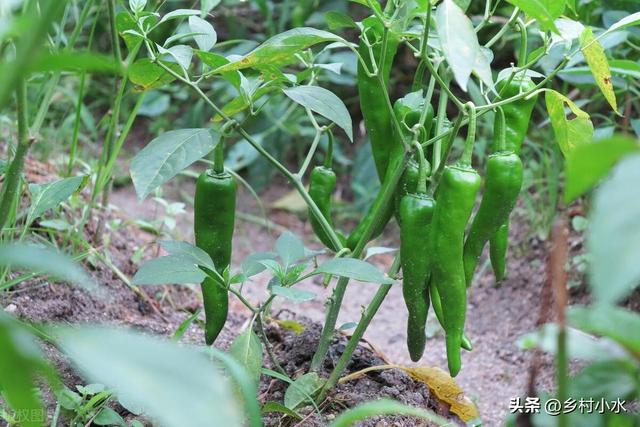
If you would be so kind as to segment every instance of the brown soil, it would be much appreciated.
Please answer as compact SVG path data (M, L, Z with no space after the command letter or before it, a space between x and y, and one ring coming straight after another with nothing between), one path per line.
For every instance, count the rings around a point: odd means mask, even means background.
M463 369L457 380L478 407L485 426L501 425L508 411L509 399L524 394L531 354L518 348L516 342L520 336L534 329L538 314L539 296L545 277L546 243L535 240L526 240L526 229L518 219L513 229L513 241L522 242L511 254L508 279L500 287L496 287L486 262L469 297L467 330L475 349L463 355ZM113 269L97 262L91 273L114 297L108 304L76 288L42 280L26 282L0 296L0 306L20 318L41 322L98 322L131 327L162 335L171 335L189 313L200 305L198 292L186 287L142 287L142 296L136 293L121 280ZM433 397L426 386L416 382L400 371L390 370L371 374L337 387L323 407L324 415L331 417L344 409L365 401L387 396L412 405L433 409L443 416L448 416L447 406ZM400 286L394 286L365 335L369 344L358 348L348 368L349 373L386 362L411 365L405 347L405 315ZM324 299L331 294L317 279L300 286L319 295L312 301L295 305L287 302L277 301L274 312L285 309L304 314L305 331L301 336L270 324L269 331L276 354L291 377L304 372L315 350L321 322L324 316ZM122 210L111 213L125 222L112 232L108 248L113 264L128 278L138 269L130 259L140 246L148 246L146 257L157 256L155 238L132 225L131 219L154 219L163 213L153 202L138 203L129 187L113 194L112 203ZM249 253L271 249L276 237L257 224L238 221L233 262L238 263ZM375 285L354 282L349 286L338 324L358 321L362 307L367 305L376 290ZM271 211L268 216L271 221L304 237L309 246L319 247L307 224L294 215L280 211ZM432 318L429 324L434 334L419 365L447 367L442 335ZM247 312L240 303L232 299L229 320L216 345L226 349L246 320ZM286 384L263 376L260 399L265 401L282 399ZM246 288L249 300L258 301L265 299L268 277L262 273ZM65 382L71 387L81 382L54 348L47 346L47 352L62 369ZM177 238L192 241L190 215L188 207L186 214L178 218ZM369 420L365 425L425 425L400 417ZM552 364L545 358L538 381L540 386L548 389L552 383ZM346 338L342 336L332 345L324 374L343 350ZM397 247L397 229L391 228L375 245ZM197 325L192 325L183 339L190 342L202 343L202 333ZM239 210L254 213L259 212L248 195L242 195ZM389 268L393 255L381 255L370 259L381 268ZM268 189L264 198L272 201L287 191L281 187ZM322 421L311 411L302 425L322 425ZM269 425L280 425L277 416L269 415L264 420ZM175 192L168 198L179 198Z

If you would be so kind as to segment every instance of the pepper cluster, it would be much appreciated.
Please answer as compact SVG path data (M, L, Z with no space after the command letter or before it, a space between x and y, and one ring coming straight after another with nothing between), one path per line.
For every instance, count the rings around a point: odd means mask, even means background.
M326 247L334 252L353 251L380 235L394 215L400 227L400 260L403 276L403 294L407 310L407 347L412 360L417 361L422 357L426 344L425 326L430 305L445 332L449 371L453 377L461 370L461 348L471 351L471 343L464 333L467 289L470 285L482 251L489 241L491 262L497 281L501 281L505 274L509 218L522 187L523 169L519 154L536 98L523 98L496 109L492 150L486 163L483 196L477 212L469 225L482 181L480 175L471 167L476 127L476 107L471 103L465 105L468 127L463 154L455 164L444 165L461 124L461 118L451 125L445 117L435 118L429 95L425 96L422 90L412 92L392 104L388 96L389 77L400 39L386 30L376 17L363 20L359 52L363 60L359 65L357 79L361 108L381 188L370 207L354 230L347 237L338 232L333 235L324 227L333 227L331 203L337 177L332 168L333 139L330 129L327 154L323 165L315 167L310 174L309 195L318 209L309 209L310 223L315 234ZM212 344L224 326L227 317L228 295L224 278L230 261L234 218L236 185L233 177L223 169L221 143L213 171L203 172L197 183L195 201L195 226L196 244L211 256L217 272L202 283L206 320L205 335L207 344ZM512 77L497 84L498 95L504 99L531 91L535 86L528 76ZM445 130L450 134L441 152L424 152L431 149L425 142ZM434 159L433 171L427 157Z
M482 178L471 166L476 124L474 105L469 103L467 111L469 122L464 152L458 162L433 171L423 152L424 141L434 136L434 113L421 91L411 93L396 101L390 110L386 86L399 43L392 34L382 43L383 28L378 20L372 17L364 20L359 50L365 62L358 70L358 85L361 108L378 175L381 181L381 189L369 210L355 229L343 242L353 251L374 218L373 214L383 202L381 195L388 186L395 185L393 202L384 206L369 239L377 238L394 215L400 227L400 255L403 278L403 294L407 309L407 347L412 360L417 361L422 357L426 343L425 326L430 305L446 334L446 347L450 373L454 376L461 370L461 348L471 351L471 342L464 333L467 289L472 283L473 275L484 247L490 242L491 262L498 282L504 279L509 217L522 187L523 169L519 154L536 98L522 99L496 109L492 150L486 163L483 196L479 207L469 226ZM337 181L329 162L315 168L311 174L310 193L325 218L331 224L331 195ZM530 91L536 86L527 76L501 81L497 87L499 96L505 99ZM310 211L311 224L318 238L331 250L338 251L318 222ZM404 171L399 183L392 182L391 173L400 163ZM459 127L459 122L448 139L443 161ZM376 70L379 75L373 76L366 70Z

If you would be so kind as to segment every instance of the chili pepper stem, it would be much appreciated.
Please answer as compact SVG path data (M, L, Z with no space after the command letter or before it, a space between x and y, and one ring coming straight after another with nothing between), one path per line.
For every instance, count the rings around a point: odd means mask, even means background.
M333 156L334 142L333 133L329 130L327 131L328 139L328 145L325 159L324 163L324 167L331 169L333 165Z
M475 105L471 101L464 105L468 112L469 121L468 126L467 136L465 141L464 148L460 161L460 164L464 166L471 166L473 153L473 149L475 141L476 131L477 118Z
M419 194L427 194L427 177L428 173L427 168L427 164L422 146L416 141L414 141L414 145L417 151L419 159L419 177L416 191Z
M220 174L224 173L224 139L222 136L214 149L214 164L213 169L216 174Z

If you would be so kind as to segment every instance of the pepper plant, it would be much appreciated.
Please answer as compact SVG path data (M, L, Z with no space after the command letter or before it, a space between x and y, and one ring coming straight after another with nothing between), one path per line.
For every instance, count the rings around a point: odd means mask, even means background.
M310 297L292 286L316 273L337 277L327 304L325 323L310 370L313 374L323 363L336 329L336 321L349 279L359 279L380 284L337 363L316 394L320 400L336 384L359 341L392 286L400 281L399 269L402 265L409 317L408 344L412 359L419 360L424 350L424 324L431 299L445 331L450 374L454 377L461 369L461 347L472 347L464 332L467 287L472 286L474 269L485 245L490 242L492 264L498 282L505 276L509 215L515 205L522 182L520 152L538 96L543 93L559 147L565 155L594 138L591 117L566 96L549 88L557 74L579 57L586 61L605 98L614 110L618 110L610 72L600 39L639 23L637 14L624 17L605 30L596 31L570 19L580 11L572 2L559 1L546 8L532 1L486 2L483 14L472 21L466 14L468 1L389 1L383 6L371 0L357 2L368 16L359 23L338 12L326 15L332 29L349 28L360 34L355 41L325 30L303 27L281 32L241 55L217 47L217 35L212 25L201 17L201 10L182 9L163 13L146 10L144 1L131 1L131 8L118 14L118 29L130 50L140 48L146 54L129 65L129 77L142 91L168 84L184 85L210 106L210 128L173 130L151 141L133 160L130 173L141 199L183 169L214 151L213 171L201 174L195 199L196 245L165 243L170 256L144 265L135 280L138 284L168 280L153 272L162 264L162 273L178 266L184 274L173 281L203 281L207 337L210 345L224 324L228 293L240 299L253 313L258 332L276 297L300 300ZM229 197L207 197L200 182L223 173L230 182L234 180L224 168L224 147L241 140L247 142L283 176L307 204L314 231L325 248L320 252L306 250L298 238L284 234L276 246L278 256L257 254L235 275L230 265L235 185L228 186ZM331 67L320 62L322 52L343 49L358 60L357 87L364 123L381 187L370 206L350 233L337 230L331 215L331 195L337 178L331 169L333 146L343 139L354 140L352 119L341 98L318 84ZM283 159L276 158L250 133L251 123L267 103L286 102L305 111L316 133L298 170L290 170ZM369 242L381 234L395 213L400 226L403 249L385 276L360 259ZM471 217L482 180L472 165L478 120L493 122L494 133L479 212ZM410 90L397 100L389 80L401 49L413 54L417 65ZM266 267L274 274L268 299L256 307L242 296L242 283ZM514 35L521 40L516 62L501 70L492 69L492 48L501 38ZM176 33L163 42L154 41L153 33L167 21L178 19L188 20L189 33ZM237 97L225 105L217 105L210 81L225 80L237 90ZM542 74L538 65L560 45L565 53L552 69ZM433 215L405 199L415 194L435 205ZM498 10L509 13L504 25L492 33ZM322 162L318 161L320 140L326 135L330 141ZM456 136L465 129L464 143L459 146ZM260 350L258 338L246 340ZM420 259L412 262L407 251L413 252ZM310 188L304 187L311 169ZM576 117L567 119L566 108ZM303 274L314 263L318 268ZM266 349L270 345L261 333Z

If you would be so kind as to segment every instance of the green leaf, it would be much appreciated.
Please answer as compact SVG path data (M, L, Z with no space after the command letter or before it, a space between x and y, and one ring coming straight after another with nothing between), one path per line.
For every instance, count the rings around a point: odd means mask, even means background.
M597 338L577 329L571 328L567 328L567 348L568 354L570 359L591 360L607 360L620 358L626 356L625 350L612 340L605 338ZM556 324L547 324L538 330L524 335L518 341L519 348L530 349L537 348L553 355L557 354L558 331L559 329Z
M558 144L565 157L569 155L577 146L590 143L593 137L593 125L591 121L590 116L569 99L563 95L553 90L546 90L545 95L546 105ZM565 110L565 103L576 117L571 119L567 118Z
M215 69L226 64L230 62L227 58L219 54L211 52L207 52L200 50L196 50L195 53L201 60L205 64L212 69ZM227 73L223 73L222 76L225 80L229 81L235 88L239 88L241 84L241 75L239 71L234 71Z
M161 87L175 80L175 78L168 72L148 58L144 58L134 62L128 69L128 76L131 82L138 86L137 89L143 91ZM176 63L163 61L162 64L176 72L180 72L181 70L180 65Z
M270 289L271 293L275 295L281 296L295 303L298 303L308 301L315 299L316 295L315 293L294 288L278 286L271 286Z
M147 1L148 0L129 0L129 6L132 12L137 13L139 13L143 11L146 5Z
M283 90L286 95L294 101L303 106L323 116L333 122L344 130L348 137L353 142L352 118L342 100L329 90L316 86L298 86Z
M213 9L221 3L221 0L203 0L199 3L201 3L201 16L203 16L207 14Z
M208 268L210 270L214 271L215 267L211 257L203 250L198 247L182 241L170 241L164 240L159 242L162 247L171 255L184 257L195 265Z
M75 72L83 71L91 73L97 73L121 75L124 71L119 64L114 61L112 56L86 52L58 52L44 54L39 56L29 69L30 72L70 71Z
M330 427L348 427L353 425L357 425L358 421L362 421L371 417L385 415L404 415L426 420L441 426L450 425L450 422L440 417L433 412L420 408L410 406L391 399L382 399L374 401L366 402L342 412L332 423Z
M358 28L352 17L344 13L337 11L328 11L324 16L328 26L330 30L335 30L343 28Z
M290 232L285 232L276 240L275 248L285 268L287 268L291 265L305 258L306 254L303 242L298 236Z
M252 51L240 59L234 61L215 70L216 73L223 73L231 71L254 67L258 67L274 64L285 64L294 60L294 55L317 44L325 42L337 42L349 45L347 41L340 37L329 32L312 28L303 27L289 30L279 34L267 40Z
M437 8L435 13L436 27L444 55L453 72L456 81L462 90L466 92L470 76L474 70L488 86L493 86L491 74L490 63L486 55L480 47L475 30L470 20L462 9L452 0L444 0Z
M263 357L263 350L262 345L259 339L252 329L247 329L234 340L229 349L229 354L244 367L245 367L250 377L258 384L260 379Z
M183 256L176 256L172 255L152 259L143 263L130 282L134 285L155 285L178 284L190 284L201 283L207 276L190 258Z
M266 267L260 261L267 260L275 260L277 254L270 252L256 252L251 254L246 257L242 264L242 270L246 277L250 277L255 275L265 270Z
M629 27L634 26L640 25L640 12L636 12L621 19L617 22L612 25L605 33L605 34L624 29Z
M16 416L21 426L26 427L42 427L46 419L46 411L42 403L36 380L37 376L45 376L53 385L58 381L53 370L43 357L33 336L9 315L5 314L4 310L0 310L0 369L0 389L5 402L16 411Z
M602 92L605 98L614 110L617 111L617 103L612 81L611 71L605 54L604 49L598 40L594 36L591 28L585 28L580 37L580 41L581 49L590 68L596 83Z
M585 307L575 306L570 308L568 314L568 319L571 324L576 327L587 332L607 337L619 343L631 352L635 354L640 354L640 315L635 312L629 311L619 307L611 306L596 305L592 307Z
M640 154L633 154L624 159L614 168L610 178L601 185L595 195L590 218L591 229L587 244L592 257L590 268L590 283L593 295L598 302L613 303L620 300L633 291L640 281L640 223L640 187L636 184L640 182Z
M599 399L603 398L614 402L617 398L628 399L632 399L637 387L636 378L637 372L636 368L632 362L625 360L610 360L595 362L588 365L577 374L570 379L570 395L575 397L578 400L586 395L591 398Z
M93 420L94 424L102 426L116 426L127 427L127 425L123 418L116 412L112 409L108 407L104 407Z
M540 27L543 31L552 31L558 34L560 34L554 22L558 18L563 14L566 6L566 0L508 0L508 2L518 7L529 16L535 19L539 23Z
M188 70L193 56L193 50L190 46L186 45L174 45L167 49L163 48L162 46L156 45L160 53L167 56L163 59L173 59L179 65L182 70Z
M83 269L66 256L52 248L20 243L13 243L0 245L0 267L10 267L20 269L29 272L53 277L59 280L68 282L87 289L91 291L96 289L96 285L92 278L85 273Z
M193 37L199 48L203 51L209 51L217 43L217 34L211 24L198 16L189 16L189 26L192 32L197 33L201 34Z
M200 15L201 11L193 9L177 9L170 12L163 16L159 22L161 24L170 20L187 17L193 16Z
M313 397L320 389L324 384L325 381L315 373L311 372L303 375L298 378L291 384L290 384L285 393L284 402L285 407L294 410L303 403L309 403L309 397Z
M138 28L134 19L129 13L123 11L116 15L116 27L120 37L124 40L128 50L130 51L138 46L143 40L142 34L138 33Z
M166 132L154 139L137 154L131 162L131 175L139 200L143 200L148 194L215 148L218 138L214 139L209 129L184 129Z
M324 262L318 266L315 273L321 273L344 277L364 282L383 284L394 284L393 280L381 272L373 265L364 261L352 258L335 258Z
M398 251L398 248L380 247L369 247L368 249L367 247L366 256L365 254L364 260L366 260L371 257L378 255L384 254L391 253Z
M582 195L598 183L601 179L607 175L612 167L622 158L631 153L640 151L640 145L633 139L623 136L615 136L604 140L597 141L591 144L580 145L567 156L565 172L566 179L565 196L565 200L567 203Z
M43 184L29 184L29 190L32 196L31 204L26 223L30 224L36 219L40 217L45 211L56 207L71 196L75 192L76 192L83 181L84 177L78 176L63 179L49 183Z
M193 313L188 316L176 329L171 338L173 342L179 342L184 335L188 329L193 323L198 318L202 311L201 307Z
M291 417L297 420L302 420L302 418L299 414L283 405L277 402L273 401L268 401L263 405L262 410L262 414L273 413L280 413Z
M124 396L144 409L144 413L161 425L169 427L198 427L208 425L214 420L221 425L243 425L243 415L229 382L200 350L179 345L143 334L128 331L91 327L64 329L57 331L58 341L65 354L71 358L87 379L104 384L119 396Z

